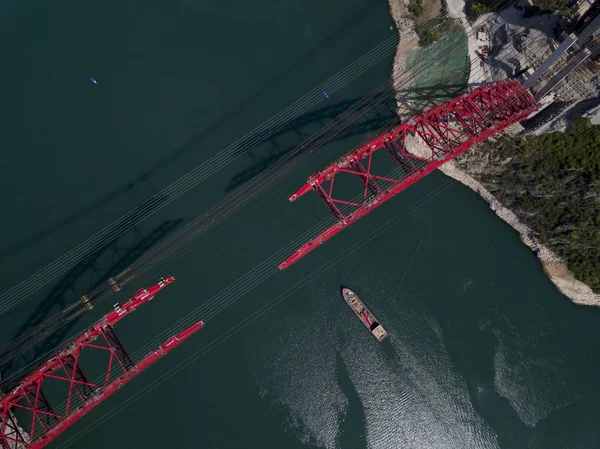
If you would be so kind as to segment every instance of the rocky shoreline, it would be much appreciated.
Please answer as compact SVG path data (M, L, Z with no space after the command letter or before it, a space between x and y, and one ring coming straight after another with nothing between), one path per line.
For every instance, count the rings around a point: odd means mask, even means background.
M506 208L482 185L471 175L457 166L456 161L450 161L439 168L444 174L467 186L480 195L497 215L519 233L522 242L535 252L549 278L559 290L573 302L580 305L595 306L600 306L600 295L594 293L590 287L574 277L560 258L549 249L538 241L533 231L519 220L517 216L510 210ZM407 8L408 2L404 0L389 0L390 12L400 34L400 41L396 55L392 75L394 79L401 79L405 70L405 52L418 46L418 38L414 30L414 23L411 19ZM413 141L409 148L416 154L426 155L429 150L420 138ZM400 116L404 111L398 110Z
M519 233L520 238L523 243L535 252L549 278L559 290L573 302L580 305L595 306L600 306L600 295L595 294L589 286L576 279L559 257L537 240L533 231L519 220L517 216L510 210L504 207L489 191L470 175L458 167L454 161L450 161L439 168L443 173L467 186L480 195L497 215Z

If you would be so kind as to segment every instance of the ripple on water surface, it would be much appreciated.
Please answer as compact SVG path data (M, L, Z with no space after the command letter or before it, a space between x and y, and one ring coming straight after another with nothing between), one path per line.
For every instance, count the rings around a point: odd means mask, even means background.
M454 370L443 342L443 333L435 321L418 308L418 299L392 303L374 312L385 326L390 335L389 341L380 344L370 336L338 297L339 293L330 287L332 283L322 280L315 283L310 290L294 300L307 306L298 313L283 313L279 310L265 320L278 322L276 328L263 323L258 344L267 350L262 351L253 368L264 398L284 404L290 412L290 429L303 441L330 449L340 447L340 440L350 422L355 441L363 437L369 448L498 448L494 433L472 407L466 383ZM355 277L356 285L369 285L369 296L391 297L394 293Z
M498 341L494 358L494 385L497 392L508 401L522 422L532 429L538 422L548 416L552 411L565 406L579 398L577 390L572 388L566 380L566 374L563 361L556 355L545 355L538 352L536 358L530 355L535 352L527 350L527 345L536 345L535 339L519 334L512 326L508 325L508 330L504 333L499 330L493 331ZM535 382L530 381L535 378Z

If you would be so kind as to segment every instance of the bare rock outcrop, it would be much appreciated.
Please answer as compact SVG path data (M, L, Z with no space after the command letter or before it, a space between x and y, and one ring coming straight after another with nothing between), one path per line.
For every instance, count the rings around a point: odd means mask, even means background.
M518 232L523 243L533 250L537 255L550 279L559 290L576 304L594 306L600 306L600 295L594 293L590 287L574 277L560 258L547 247L540 243L535 234L531 229L519 220L515 213L503 206L498 199L470 174L466 171L458 167L455 161L450 161L439 168L443 173L467 186L480 195L489 205L494 212ZM405 56L407 51L418 47L419 42L414 23L407 8L407 0L389 0L391 14L400 33L400 41L395 58L392 77L395 81L396 90L400 90L401 80L407 79ZM423 157L430 157L430 148L417 136L410 136L407 140L407 149L414 154ZM462 1L456 0L449 4L455 16L462 17ZM398 113L403 120L410 112L410 105L403 106L402 101L398 100ZM517 133L524 129L519 125L515 125L504 132ZM477 174L477 165L482 166L474 161L473 167L468 169L472 174ZM463 155L462 166L469 166L469 158ZM494 161L500 165L503 161ZM489 170L490 164L486 164Z

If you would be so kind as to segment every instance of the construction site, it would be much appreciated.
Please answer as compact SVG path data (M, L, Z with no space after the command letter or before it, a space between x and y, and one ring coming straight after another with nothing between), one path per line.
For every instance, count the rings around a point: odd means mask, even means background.
M499 80L519 75L527 78L544 62L548 67L552 65L557 73L550 83L536 95L543 106L534 119L527 120L524 132L536 134L564 130L578 118L598 105L600 94L600 21L598 4L591 5L586 1L581 1L576 17L568 21L558 16L549 14L538 17L523 18L524 9L528 2L504 10L497 14L487 14L479 18L474 25L482 30L477 35L482 49L480 55L481 61L492 80ZM532 85L537 78L525 84Z
M464 33L455 27L418 53L411 53L408 45L406 59L396 59L394 77L368 95L339 113L335 120L276 158L210 208L174 231L175 225L146 242L136 242L140 250L114 266L73 301L20 329L14 339L1 347L2 368L12 367L2 380L0 448L5 449L42 449L118 390L200 330L237 299L269 277L293 270L296 264L317 260L320 246L384 204L421 179L467 152L474 146L507 132L526 136L564 130L583 115L600 122L600 2L578 1L576 15L568 20L552 13L523 17L528 4L521 2L484 14L468 24L463 16L453 18L456 24L465 23ZM136 285L141 276L183 254L191 243L282 180L343 133L360 126L379 105L390 101L398 108L393 117L378 118L376 134L342 156L330 157L331 162L314 173L305 173L307 181L288 197L290 209L306 194L318 196L332 216L307 229L270 258L251 267L251 271L191 311L182 312L182 319L134 353L127 350L112 328L117 322L152 300L175 281L173 276L161 278L151 287ZM194 185L201 176L194 171L107 228L68 257L28 278L1 296L0 313L6 313L41 288L76 268L80 261L97 253L131 227ZM280 117L232 146L222 155L225 162L247 153L255 144L269 140L304 112L297 110L284 119ZM401 38L392 37L349 69L353 73L363 70L376 59L388 58L414 29L414 24L397 22ZM83 315L105 309L108 299L122 295L123 287L140 287L133 296L119 299L108 312L83 330L71 327ZM339 78L311 93L310 107L334 94ZM44 355L23 365L12 366L28 349L48 342ZM227 164L214 157L212 168ZM97 352L107 363L99 364ZM430 70L439 62L439 71Z

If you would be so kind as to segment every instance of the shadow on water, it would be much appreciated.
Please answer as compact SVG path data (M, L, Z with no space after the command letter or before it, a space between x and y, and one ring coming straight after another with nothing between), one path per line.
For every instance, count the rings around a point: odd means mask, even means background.
M388 359L393 361L399 359L399 355L395 348L392 344L390 340L391 340L391 336L387 336L389 337L386 339L381 343L383 352Z
M97 210L108 205L137 188L147 183L186 154L195 149L205 139L214 134L228 122L233 122L237 116L246 114L251 106L260 102L266 95L287 82L288 77L296 75L299 70L309 62L314 60L325 48L335 45L337 39L363 21L365 15L369 13L379 1L372 0L367 2L347 20L316 44L308 51L298 58L294 63L263 83L263 85L241 102L231 107L224 115L180 146L172 150L147 170L135 178L95 201L91 201L84 207L70 214L58 222L0 251L0 257L4 258L13 255L50 236L62 227L71 224ZM248 138L243 138L245 143L253 142ZM245 151L252 148L254 144Z
M365 114L361 121L350 127L339 132L339 127L327 128L334 121L349 109L358 104L363 98L355 99L334 104L302 115L294 120L274 134L262 140L249 155L253 161L253 165L235 175L225 189L225 192L229 192L249 181L266 170L285 156L291 153L311 137L310 147L314 148L323 144L341 140L385 127L392 120L397 118L395 111L395 101L389 91L374 97L372 102L378 104L374 108L371 103L359 106L353 114L358 115ZM296 151L292 158L302 154L302 151ZM316 139L310 136L318 136Z
M351 380L347 367L346 367L340 354L336 350L336 373L338 385L345 396L348 402L347 410L341 424L337 447L341 449L350 449L352 448L363 449L367 447L366 434L366 421L364 408L357 391Z
M405 89L393 92L391 83L383 92L371 97L361 97L333 104L302 115L289 123L278 131L264 138L254 147L255 151L248 152L253 162L252 166L236 174L225 189L225 192L230 192L268 169L285 156L294 152L291 159L303 154L302 147L307 138L311 138L310 149L355 136L361 136L374 131L383 132L399 123L397 108L398 102L410 110L412 116L439 104L456 95L464 90L464 84ZM357 116L361 119L348 127L349 120L356 120ZM418 104L418 110L408 105ZM340 121L336 126L332 126L336 120Z
M4 380L55 348L64 341L87 308L78 299L84 294L105 283L107 279L124 270L156 244L180 225L183 219L165 221L144 237L137 228L108 244L69 271L53 288L46 298L39 303L33 312L16 331L10 343L0 349L0 371ZM94 299L94 305L111 294L106 294ZM15 382L12 377L9 382Z

